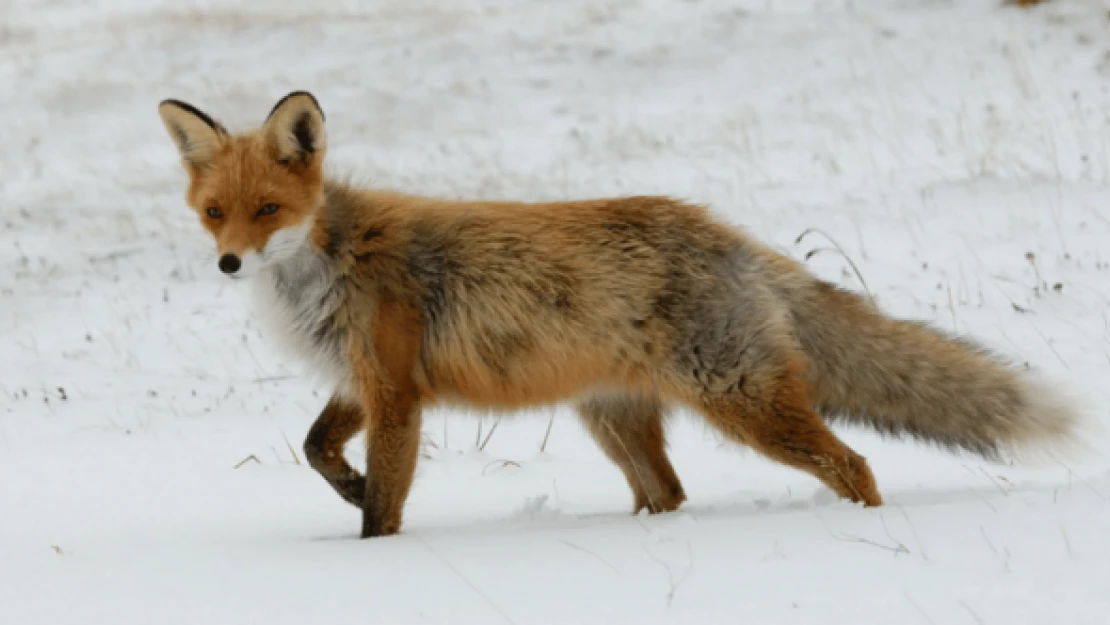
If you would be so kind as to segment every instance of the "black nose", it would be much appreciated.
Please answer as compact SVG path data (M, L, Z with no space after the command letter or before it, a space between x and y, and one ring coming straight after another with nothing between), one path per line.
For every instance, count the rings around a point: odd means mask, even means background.
M231 254L224 254L219 260L218 265L220 270L226 274L233 274L238 271L241 265L240 259L237 255Z

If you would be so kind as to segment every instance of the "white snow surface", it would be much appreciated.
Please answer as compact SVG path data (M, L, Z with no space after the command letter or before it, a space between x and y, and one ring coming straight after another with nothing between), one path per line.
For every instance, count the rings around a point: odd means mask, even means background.
M1110 616L1110 469L1104 425L1110 420L1110 9L1107 0L1059 0L1027 10L988 0L669 0L278 2L7 0L0 9L0 332L0 624L203 623L739 623L1104 624ZM296 89L312 90L327 113L330 170L357 182L447 197L545 199L660 193L700 202L798 259L829 280L872 294L885 311L970 335L1039 372L1092 416L1087 455L1057 455L1036 466L997 465L855 430L837 431L872 464L887 505L870 510L841 501L810 477L730 444L686 413L670 424L671 454L690 500L675 514L630 516L631 495L623 479L562 406L500 422L482 451L494 419L436 411L426 415L424 453L399 536L358 541L359 515L304 464L300 443L328 394L282 357L252 319L246 287L218 274L211 240L184 204L185 176L155 110L163 97L186 99L238 131L260 123L279 96ZM538 449L553 415L548 448Z

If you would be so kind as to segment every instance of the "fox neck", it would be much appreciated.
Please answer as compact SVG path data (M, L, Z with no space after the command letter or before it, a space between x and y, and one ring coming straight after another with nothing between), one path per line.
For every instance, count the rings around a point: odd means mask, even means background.
M329 264L324 254L307 240L304 233L291 233L290 236L300 236L302 240L291 244L289 249L281 258L267 265L258 273L259 281L274 283L278 285L302 285L307 282L312 282L324 279L326 275L331 273Z
M277 280L283 281L309 279L314 274L328 273L328 258L334 255L332 251L335 246L333 233L334 229L328 225L331 220L325 198L322 193L319 207L298 225L286 228L273 234L262 255L264 261L270 261L258 275L266 282Z
M334 247L330 234L333 229L328 226L328 210L322 199L321 205L314 214L307 217L302 224L275 233L266 248L277 247L281 253L258 274L259 286L271 292L277 302L282 304L298 317L314 317L316 313L310 309L334 291L337 278L329 248Z
M347 377L343 356L344 331L334 318L344 299L344 280L336 269L333 255L328 251L331 244L325 236L333 228L328 228L327 220L318 217L305 220L311 225L302 230L299 244L288 249L286 255L266 266L254 280L255 309L267 326L268 334L290 355L301 361L309 374L323 382L343 385Z

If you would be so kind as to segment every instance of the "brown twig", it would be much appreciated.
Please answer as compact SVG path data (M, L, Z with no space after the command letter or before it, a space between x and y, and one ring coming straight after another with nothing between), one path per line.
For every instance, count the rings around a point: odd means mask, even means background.
M541 443L540 450L542 452L544 452L549 438L550 433L552 429L554 417L554 411L549 420L544 437Z
M297 454L283 430L282 431L282 435L292 456L296 465L302 465Z
M496 430L498 426L501 421L501 418L498 418L491 427L488 432L485 438L481 443L479 447L479 451L483 451L492 436Z
M252 460L257 463L261 464L258 458L253 454L252 454L242 460L233 467L234 469L238 469L248 462Z

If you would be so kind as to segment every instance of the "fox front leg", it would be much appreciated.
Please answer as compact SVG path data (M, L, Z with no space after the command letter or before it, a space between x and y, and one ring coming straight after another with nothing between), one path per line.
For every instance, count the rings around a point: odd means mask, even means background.
M343 452L345 444L365 427L366 419L363 410L357 403L345 400L336 395L331 398L311 428L304 443L304 451L308 462L336 491L347 502L357 507L362 507L367 480L347 462Z
M378 401L368 436L367 471L366 484L362 502L363 518L361 537L366 538L396 534L400 529L404 505L414 478L419 453L421 413L413 398L399 394L392 394L386 401Z
M373 354L353 353L353 367L368 420L367 427L367 459L366 482L362 503L363 517L361 537L366 538L396 534L401 526L403 508L413 481L419 454L421 423L421 398L413 374L420 343L421 331L418 311L393 299L377 302L374 318L371 324Z

